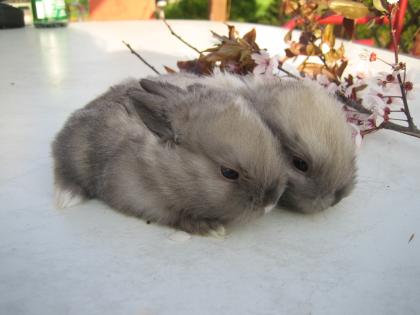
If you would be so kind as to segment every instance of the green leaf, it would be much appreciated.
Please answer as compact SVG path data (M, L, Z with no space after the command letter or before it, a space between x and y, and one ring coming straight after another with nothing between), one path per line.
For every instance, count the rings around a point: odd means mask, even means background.
M387 12L387 10L383 5L382 1L380 0L373 0L373 4L375 8L379 11L383 12Z
M368 7L361 3L353 1L345 0L332 0L329 4L329 8L335 12L349 19L355 19L364 17L368 15L369 11Z

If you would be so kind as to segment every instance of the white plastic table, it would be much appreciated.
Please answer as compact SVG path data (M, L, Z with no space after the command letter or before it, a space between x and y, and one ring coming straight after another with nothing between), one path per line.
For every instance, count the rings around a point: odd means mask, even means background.
M359 153L359 178L357 187L353 194L334 207L315 215L303 215L279 209L256 221L231 229L225 240L194 236L185 242L169 240L174 230L120 214L98 201L93 200L72 208L58 210L53 207L52 161L50 155L50 142L70 113L127 76L142 77L153 73L134 57L120 41L126 40L163 73L162 64L174 67L177 60L194 57L195 53L172 36L161 22L157 21L72 24L64 29L33 29L0 30L0 315L29 314L191 315L236 314L420 314L420 140L389 131L382 131L367 137ZM208 22L172 21L173 28L187 40L201 49L207 48L212 41L209 30L225 33L225 25ZM257 26L257 42L272 53L282 52L285 30L275 27ZM420 93L412 107L416 121L420 123ZM404 58L411 70L420 71L420 60ZM350 49L350 55L357 56L362 48L354 44ZM238 24L238 29L243 33L252 27L248 24ZM390 52L380 51L383 58L391 58Z

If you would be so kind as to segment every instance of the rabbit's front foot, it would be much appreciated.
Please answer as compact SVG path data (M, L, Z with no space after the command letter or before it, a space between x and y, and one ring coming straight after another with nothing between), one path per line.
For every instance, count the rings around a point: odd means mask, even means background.
M197 234L205 236L212 236L218 238L224 238L226 234L226 231L224 226L219 220L215 219L208 219L188 217L183 217L178 223L178 228L192 234Z

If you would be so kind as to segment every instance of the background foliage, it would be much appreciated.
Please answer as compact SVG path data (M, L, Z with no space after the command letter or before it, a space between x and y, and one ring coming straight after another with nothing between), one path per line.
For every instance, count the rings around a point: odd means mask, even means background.
M230 20L235 21L274 25L282 25L290 19L290 17L281 13L282 0L231 0ZM176 2L169 4L165 10L165 14L168 19L208 19L208 0L181 0ZM409 52L413 45L415 34L420 28L420 0L409 0L409 5L405 17L405 23L400 45L403 52ZM374 38L376 46L383 47L388 47L390 42L389 32L386 26L380 25L357 25L355 37L361 39ZM373 0L363 0L362 2L371 7Z

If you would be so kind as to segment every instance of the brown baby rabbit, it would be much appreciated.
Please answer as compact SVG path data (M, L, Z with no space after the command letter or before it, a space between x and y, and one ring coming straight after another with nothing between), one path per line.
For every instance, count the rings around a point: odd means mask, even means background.
M118 210L192 233L203 234L224 234L224 225L259 216L272 209L284 191L287 179L285 162L277 141L260 117L244 98L230 92L192 86L186 90L167 83L158 83L148 80L141 80L140 84L136 81L128 81L114 87L72 115L57 136L53 144L53 153L55 164L56 203L62 207L69 206L86 198L98 198Z
M279 201L279 205L307 213L316 212L336 204L343 198L350 194L354 186L356 175L355 147L348 124L341 109L342 105L334 96L330 95L316 83L248 75L244 76L220 73L209 76L200 77L192 74L179 73L152 78L155 80L171 82L181 87L196 82L209 87L232 91L247 99L259 113L278 139L287 160L288 182L286 190Z

